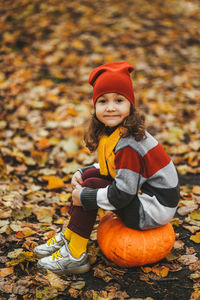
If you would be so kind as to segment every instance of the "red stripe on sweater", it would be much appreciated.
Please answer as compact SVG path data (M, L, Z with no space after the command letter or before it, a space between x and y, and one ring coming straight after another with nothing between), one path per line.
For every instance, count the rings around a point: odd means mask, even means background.
M115 156L115 165L116 169L128 169L134 171L132 172L140 173L141 171L141 167L142 159L138 153L134 150L128 146L118 151Z
M142 176L146 178L150 177L161 169L168 165L171 160L170 158L163 148L159 143L158 145L153 148L147 152L143 158L143 167Z
M143 177L147 178L150 177L161 169L167 165L168 165L171 160L170 158L163 148L159 143L158 145L153 148L147 152L144 156L145 157L140 156L136 151L128 146L118 151L115 156L115 165L116 169L128 169L136 173L140 173Z

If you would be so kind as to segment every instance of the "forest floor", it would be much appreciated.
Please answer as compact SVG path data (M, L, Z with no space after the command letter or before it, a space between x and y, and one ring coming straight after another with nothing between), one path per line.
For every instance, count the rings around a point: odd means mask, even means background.
M107 0L97 1L84 0L66 1L51 0L15 1L9 0L0 4L0 194L0 300L67 299L98 300L109 299L200 300L200 259L199 255L200 233L200 132L200 23L199 4L197 0L186 1L170 0L111 1ZM115 61L129 61L135 68L133 79L137 107L145 114L147 130L156 137L172 158L179 174L181 199L175 216L171 222L176 234L176 241L170 254L163 260L149 266L129 268L120 268L106 259L99 249L96 238L98 219L89 244L91 270L85 274L60 277L50 272L43 272L37 269L36 260L32 251L35 246L49 239L57 232L64 229L68 221L68 211L72 191L70 182L73 174L78 168L91 164L96 161L95 155L91 155L84 145L83 136L87 121L92 111L91 88L88 83L89 74L97 65Z

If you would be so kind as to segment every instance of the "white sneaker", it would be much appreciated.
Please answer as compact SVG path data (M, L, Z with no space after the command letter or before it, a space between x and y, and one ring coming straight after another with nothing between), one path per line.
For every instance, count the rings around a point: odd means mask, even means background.
M33 252L37 258L42 258L48 256L52 254L58 250L64 245L64 241L68 241L65 238L64 234L61 232L60 232L57 234L46 242L47 243L38 246L34 248Z
M87 253L83 253L80 258L74 258L70 252L70 251L66 242L65 241L65 245L52 255L41 259L38 262L38 267L43 269L47 269L59 275L71 273L76 274L81 274L86 272L90 270L90 265Z

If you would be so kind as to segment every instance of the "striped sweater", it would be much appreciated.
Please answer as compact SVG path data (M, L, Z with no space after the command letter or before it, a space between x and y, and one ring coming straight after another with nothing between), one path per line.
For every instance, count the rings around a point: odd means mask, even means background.
M157 140L146 131L146 139L137 142L134 137L120 138L114 150L115 158L115 168L116 176L111 184L105 188L94 189L86 187L82 189L81 196L81 200L84 210L90 210L100 207L106 210L119 210L126 206L137 196L140 202L139 213L139 229L146 229L160 226L168 223L175 214L179 199L178 178L176 170L172 161L161 145L157 141ZM87 169L91 167L98 167L98 163L93 165L79 170L83 173Z

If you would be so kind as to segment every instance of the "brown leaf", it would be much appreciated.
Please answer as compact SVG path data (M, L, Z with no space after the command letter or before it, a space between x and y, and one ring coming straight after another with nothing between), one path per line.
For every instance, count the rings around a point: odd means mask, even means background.
M190 272L191 271L193 271L200 270L200 260L197 261L189 265Z
M39 222L46 223L51 223L52 221L52 220L54 213L54 209L51 207L46 207L42 206L38 207L36 206L33 210L34 214L36 215Z
M60 278L59 276L52 272L48 270L47 269L47 273L46 278L47 278L49 282L52 287L59 291L63 291L70 285L70 281L66 281Z
M14 268L12 267L8 267L10 268L4 268L0 269L0 275L1 277L5 277L11 274L13 274L14 270Z
M198 259L196 256L196 254L191 254L193 255L182 255L182 256L178 258L178 261L185 265L189 265L197 261Z
M79 290L83 289L85 286L85 281L81 280L74 282L72 282L70 286L72 286L70 287L78 290Z
M185 206L179 207L177 211L179 215L184 216L194 211L198 208L198 205L196 204L194 204L190 206Z
M193 248L195 247L187 247L186 245L186 254L193 254L197 251Z
M191 280L192 279L194 281L200 281L200 270L198 270L194 273L193 273L189 276Z
M102 278L104 281L108 282L113 279L112 278L112 277L108 275L108 274L102 265L99 265L93 268L94 272L94 276L98 278Z
M23 243L22 247L27 249L29 251L33 251L33 250L37 245L38 247L38 243L36 243L36 242L29 239L25 239L27 240Z
M90 244L92 243L90 243L88 246L88 248L89 260L91 265L95 263L97 259L97 255L99 251L99 248L95 246L95 243Z
M173 245L174 249L180 249L178 250L184 249L184 245L185 245L181 240L177 240L176 242L175 240L174 247Z
M192 233L194 233L199 230L199 226L193 226L187 225L183 225L184 228L188 230Z
M192 191L194 194L199 195L200 195L200 186L193 186Z

